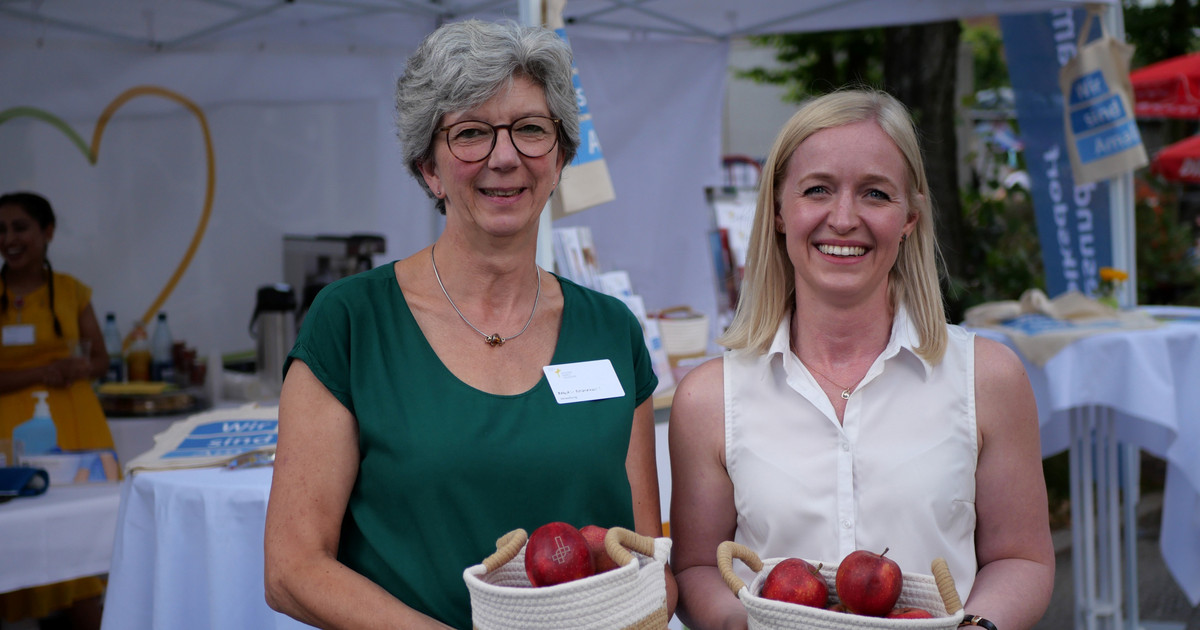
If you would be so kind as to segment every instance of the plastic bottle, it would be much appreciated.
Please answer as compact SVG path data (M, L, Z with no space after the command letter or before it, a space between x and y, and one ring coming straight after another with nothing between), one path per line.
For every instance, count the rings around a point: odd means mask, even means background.
M105 345L109 358L109 366L103 381L110 382L119 382L125 379L125 363L122 351L122 338L116 322L115 313L109 312L106 316L103 331Z
M146 332L143 323L139 321L134 323L134 329L131 335L131 343L126 357L127 377L129 381L150 381L151 352Z
M151 367L151 380L160 382L175 383L175 373L173 355L173 341L167 320L166 312L159 312L153 335L150 341L150 348L152 360Z
M32 395L37 399L33 416L13 429L13 441L15 458L19 463L22 457L40 455L52 452L57 449L57 429L51 417L47 399L48 391L35 391Z

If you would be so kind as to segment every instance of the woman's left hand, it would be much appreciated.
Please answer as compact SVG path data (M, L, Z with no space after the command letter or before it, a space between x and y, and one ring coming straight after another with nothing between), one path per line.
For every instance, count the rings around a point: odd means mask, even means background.
M91 370L91 360L87 357L70 357L60 359L51 364L50 368L56 382L51 382L51 378L47 378L47 385L56 387L65 386L76 381L90 378Z

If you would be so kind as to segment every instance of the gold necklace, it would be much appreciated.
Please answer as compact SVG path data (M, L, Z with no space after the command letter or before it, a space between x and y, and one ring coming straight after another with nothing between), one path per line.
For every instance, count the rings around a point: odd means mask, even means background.
M796 355L803 365L811 371L822 377L830 383L842 390L840 395L844 400L848 400L856 387L857 387L858 383L848 387L842 385L837 383L824 373L817 370Z
M528 329L534 318L540 298L541 285L540 278L540 269L535 262L535 272L537 279L537 291L535 295L535 301L529 318L522 329L517 333L508 337L502 337L497 333L490 335L484 333L470 322L455 304L449 295L440 278L436 264L436 259L434 255L435 243L431 248L431 260L436 279L443 293L452 307L464 322L483 337L485 342L494 347L501 346L507 341L520 336Z

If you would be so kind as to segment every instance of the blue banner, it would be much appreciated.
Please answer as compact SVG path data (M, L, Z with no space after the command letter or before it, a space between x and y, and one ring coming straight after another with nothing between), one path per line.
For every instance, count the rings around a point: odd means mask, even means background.
M1044 13L1002 16L1000 22L1031 186L1031 190L1045 270L1046 292L1051 298L1073 289L1093 296L1099 284L1099 267L1113 265L1109 189L1106 183L1075 186L1064 128L1064 98L1059 85L1059 69L1076 54L1079 29L1088 16L1087 9L1058 9ZM1077 111L1072 107L1071 124L1076 131L1100 127L1125 114L1120 105L1103 101ZM1082 80L1073 85L1071 102L1081 102L1104 86ZM1108 144L1094 145L1098 151L1121 148L1123 136L1118 125ZM1093 28L1092 33L1098 37L1101 29Z
M602 151L581 83L577 66L572 60L572 79L579 109L579 119L581 143L571 165L576 166L603 159ZM565 41L569 41L565 29L559 28L554 31Z

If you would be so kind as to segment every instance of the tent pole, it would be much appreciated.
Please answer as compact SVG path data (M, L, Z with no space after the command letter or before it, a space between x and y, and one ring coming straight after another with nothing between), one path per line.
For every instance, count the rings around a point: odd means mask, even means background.
M1128 280L1120 284L1115 295L1121 308L1129 308L1137 305L1136 232L1133 176L1130 170L1109 180L1110 214L1112 240L1112 254L1113 266L1128 273ZM1107 30L1115 38L1124 42L1125 34L1122 4L1118 2L1107 6L1101 16Z
M552 212L548 201L540 216L537 246L536 261L539 266L549 271L554 271L554 262L551 218ZM532 26L543 26L543 0L519 0L518 7L520 24Z

